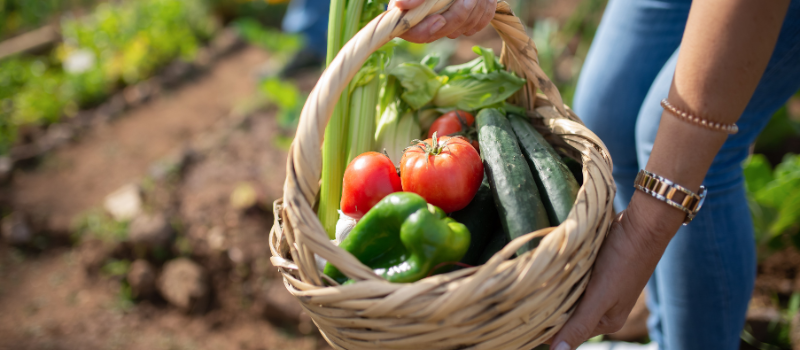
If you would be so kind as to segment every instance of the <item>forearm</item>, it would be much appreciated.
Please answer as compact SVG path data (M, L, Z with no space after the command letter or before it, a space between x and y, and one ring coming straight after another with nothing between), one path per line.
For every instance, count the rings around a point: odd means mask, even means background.
M714 122L729 124L737 121L751 98L772 54L781 26L789 5L789 0L754 1L750 0L706 0L693 2L682 43L672 86L668 98L673 105ZM698 190L715 156L727 138L725 133L704 128L679 119L665 112L662 117L650 158L645 168L693 191ZM652 227L663 227L663 238L668 242L683 220L685 214L637 191L630 206L641 209L642 219L653 222Z

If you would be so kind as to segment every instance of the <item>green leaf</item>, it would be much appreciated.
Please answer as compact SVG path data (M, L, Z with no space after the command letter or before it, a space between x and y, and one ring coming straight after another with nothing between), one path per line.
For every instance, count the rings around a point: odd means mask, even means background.
M771 224L770 231L773 237L783 234L787 230L792 227L800 224L800 191L796 190L794 192L789 194L786 200L782 202L777 219Z
M469 74L474 73L479 73L483 66L483 57L479 57L468 62L458 65L454 65L448 66L444 68L440 71L440 75L447 76L451 78L456 76Z
M800 177L790 177L788 176L775 179L755 194L754 198L761 204L780 209L789 198L791 194L796 193L800 190Z
M298 88L290 82L280 80L276 78L272 78L263 81L261 84L260 89L262 93L280 108L290 108L296 106L301 98L301 94Z
M369 23L373 19L379 15L384 12L389 1L383 0L367 0L363 7L360 27L362 27Z
M406 102L412 109L417 110L430 102L436 96L437 92L442 85L444 79L436 75L430 67L419 63L403 63L394 68L389 71L390 75L395 76L405 90L401 95L402 100Z
M495 56L493 50L488 48L484 48L479 46L473 46L472 51L483 57L483 64L486 70L482 73L488 73L493 72L497 70L499 66L499 62L495 63Z
M440 75L448 76L450 78L454 78L460 76L472 74L485 74L504 70L504 66L500 63L499 58L495 56L493 50L478 46L474 46L472 51L481 56L464 64L448 66L441 70Z
M373 65L364 65L356 74L352 81L350 85L350 89L349 93L352 93L354 89L360 86L364 86L368 84L379 75L380 71L378 67Z
M422 64L432 69L435 69L437 65L438 65L440 61L440 56L439 58L438 54L434 53L435 54L430 54L424 57L421 61Z
M277 119L280 126L286 128L291 128L295 126L299 120L303 105L305 103L306 97L300 91L295 84L287 81L282 81L276 78L272 78L266 80L261 83L260 90L268 100L276 105L278 109Z
M525 80L518 77L512 73L503 70L499 70L494 72L486 74L473 74L457 76L452 79L446 84L440 88L433 102L435 106L442 108L454 107L461 110L474 111L504 101L509 97L516 92L525 84Z
M755 193L765 187L769 183L774 180L771 167L765 156L758 154L754 154L745 161L743 172L744 172L746 189L750 193Z
M792 177L800 177L800 155L795 155L790 153L785 155L782 161L775 169L775 178Z

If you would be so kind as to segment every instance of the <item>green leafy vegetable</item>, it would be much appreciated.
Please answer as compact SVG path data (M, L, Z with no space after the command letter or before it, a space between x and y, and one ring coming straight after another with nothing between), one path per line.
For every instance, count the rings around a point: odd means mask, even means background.
M405 90L400 96L411 108L415 110L419 109L433 100L442 85L444 79L438 76L429 66L419 63L402 63L388 72L397 79Z
M444 108L453 108L470 111L481 109L496 104L505 100L520 89L525 84L525 80L517 77L512 73L503 70L485 74L473 73L468 75L460 76L456 76L439 89L437 94L433 102L437 107Z
M439 90L433 102L436 107L447 109L457 109L473 111L488 107L502 107L503 102L509 97L516 92L525 84L525 80L518 77L512 73L504 70L504 67L491 49L475 46L472 51L481 56L462 65L445 67L440 73L450 79Z

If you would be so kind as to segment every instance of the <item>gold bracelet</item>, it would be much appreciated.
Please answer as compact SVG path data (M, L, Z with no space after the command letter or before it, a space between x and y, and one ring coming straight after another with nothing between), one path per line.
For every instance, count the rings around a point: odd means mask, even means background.
M685 121L693 123L712 130L725 132L729 134L736 134L738 131L738 126L735 124L727 124L709 121L709 120L700 118L689 113L680 110L671 104L666 98L661 101L661 106L667 111L679 118Z
M684 221L683 225L687 225L695 217L702 206L707 193L706 187L701 186L699 195L667 179L643 169L639 171L634 182L634 187L664 202L669 205L686 213L686 217ZM676 197L679 193L685 196L681 199Z

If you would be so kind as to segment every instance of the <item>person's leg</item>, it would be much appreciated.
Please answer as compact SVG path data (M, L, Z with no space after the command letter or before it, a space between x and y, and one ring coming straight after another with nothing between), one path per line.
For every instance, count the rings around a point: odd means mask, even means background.
M636 156L634 135L635 121L646 94L656 76L670 56L679 45L688 15L690 0L610 0L608 4L580 75L573 104L574 110L587 126L601 138L609 149L614 162L613 175L618 185L615 207L619 212L627 205L632 195L631 185L639 168Z
M299 33L303 35L306 42L306 46L313 50L321 56L326 55L328 21L329 17L330 0L292 0L283 19L282 26L283 31L289 33Z
M774 113L800 88L800 66L796 63L800 54L800 22L791 19L800 17L800 1L794 1L781 33L778 44L762 79L738 124L741 130L738 134L730 136L715 159L703 183L709 190L703 209L691 224L682 228L671 241L648 286L651 300L648 305L657 319L651 319L650 327L657 333L663 333L659 340L660 350L726 349L738 349L739 339L755 277L755 252L752 221L745 194L741 164L748 155L749 147ZM644 101L636 128L636 142L639 164L644 166L648 160L662 112L659 101L668 95L677 59L677 50L661 71Z
M320 67L325 61L327 46L327 33L329 17L330 0L292 0L282 21L282 31L289 33L298 33L303 36L304 46L287 64L279 75L285 77L293 76L306 69Z

